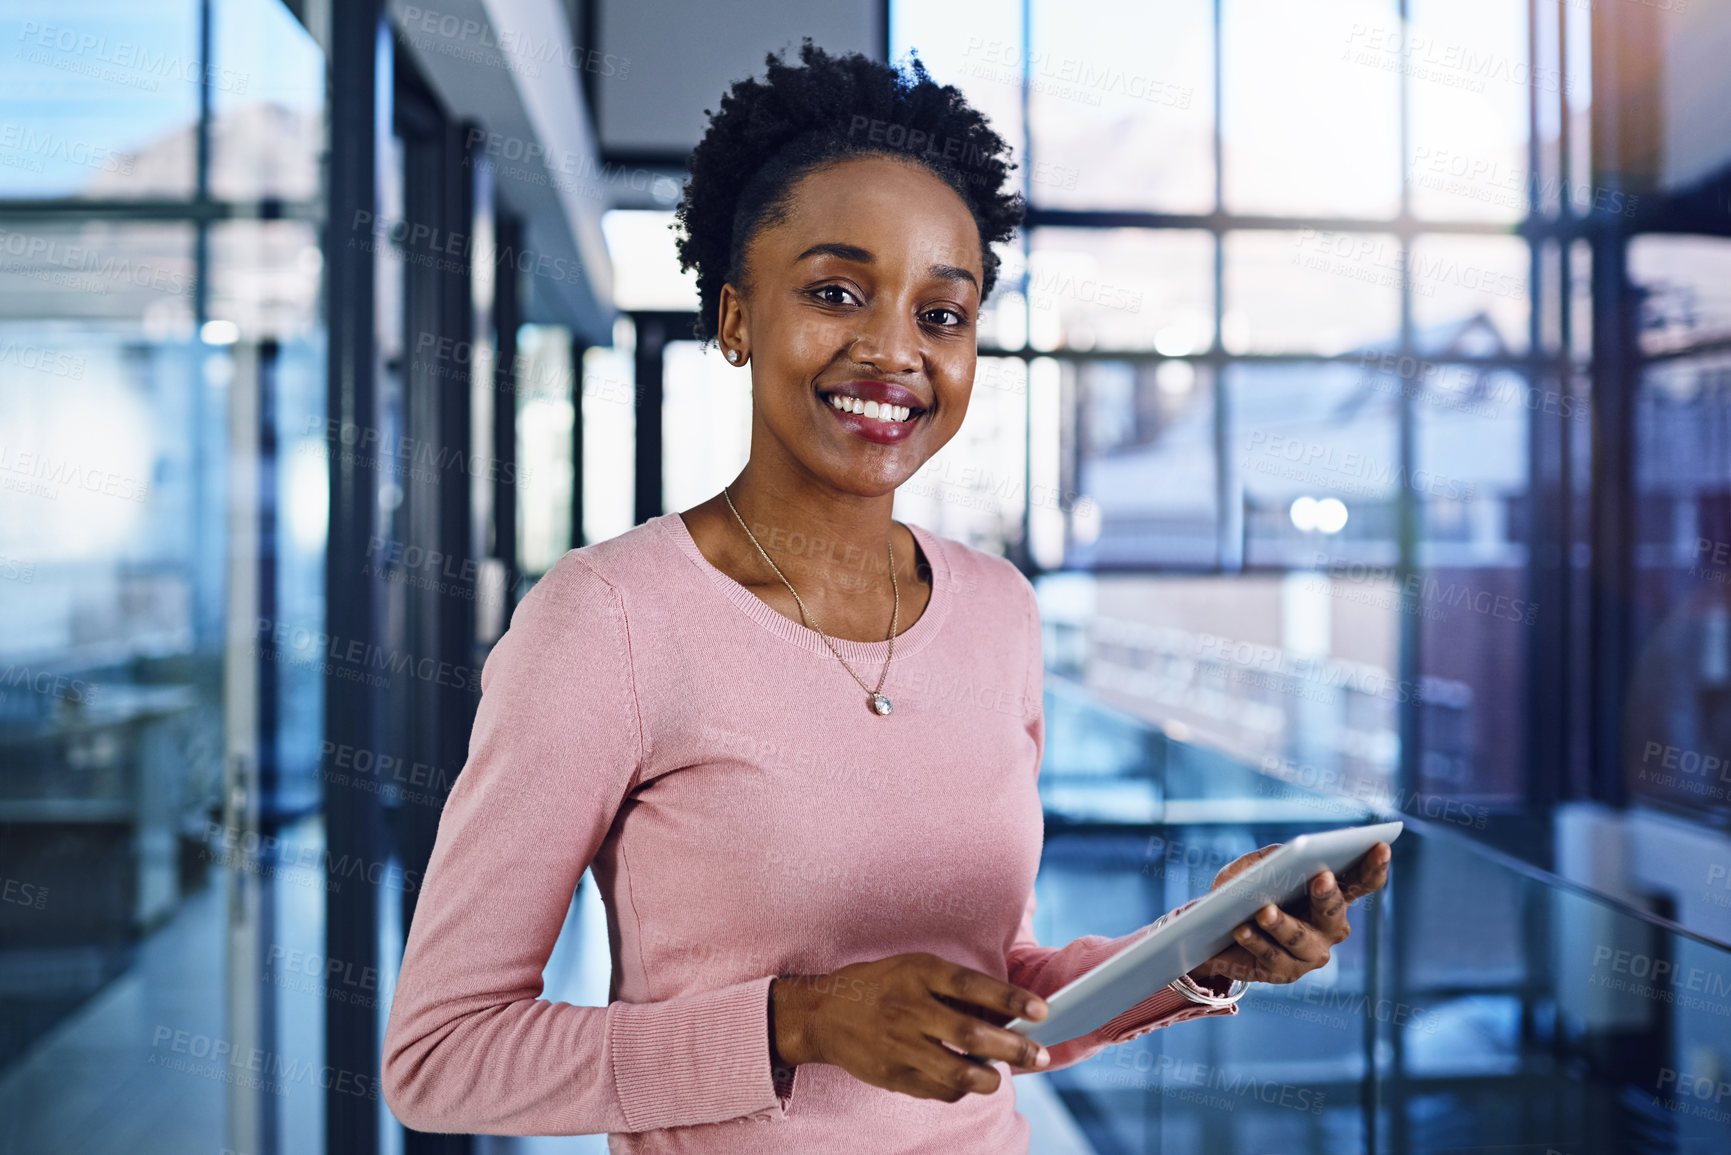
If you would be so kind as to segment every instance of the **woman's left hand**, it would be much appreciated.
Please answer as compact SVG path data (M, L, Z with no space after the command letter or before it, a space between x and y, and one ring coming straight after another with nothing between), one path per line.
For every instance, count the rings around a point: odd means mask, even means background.
M1346 911L1353 901L1384 886L1392 853L1388 844L1379 842L1337 878L1330 870L1314 875L1300 914L1289 913L1272 904L1265 905L1253 920L1235 929L1235 942L1188 974L1204 986L1214 978L1287 985L1329 962L1331 949L1351 935ZM1273 843L1236 860L1221 869L1210 889L1217 888L1282 845Z

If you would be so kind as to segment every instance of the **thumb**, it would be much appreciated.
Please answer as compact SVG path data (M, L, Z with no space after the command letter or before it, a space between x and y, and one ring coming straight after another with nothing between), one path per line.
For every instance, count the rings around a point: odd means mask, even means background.
M1280 848L1281 844L1277 843L1266 846L1243 856L1222 868L1215 881L1214 888L1233 878Z

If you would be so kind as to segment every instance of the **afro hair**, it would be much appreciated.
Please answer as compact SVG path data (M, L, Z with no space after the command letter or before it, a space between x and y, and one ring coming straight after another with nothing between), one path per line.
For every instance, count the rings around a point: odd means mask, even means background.
M911 79L895 68L857 53L832 55L814 46L808 35L799 49L801 66L791 66L774 54L766 55L767 77L738 80L721 99L719 113L705 109L710 125L688 159L689 178L674 216L681 270L696 270L701 305L693 334L704 344L716 338L721 287L728 282L749 293L744 256L760 229L787 219L793 184L815 171L854 156L878 154L905 158L922 164L959 193L977 223L983 258L982 301L992 291L999 263L991 245L1008 240L1024 217L1022 194L1003 190L1012 168L1009 146L953 85L937 85L914 55Z

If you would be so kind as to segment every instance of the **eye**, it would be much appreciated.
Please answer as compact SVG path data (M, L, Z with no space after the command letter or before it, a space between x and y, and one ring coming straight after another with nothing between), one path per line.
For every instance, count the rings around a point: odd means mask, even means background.
M839 293L849 297L853 296L852 291L839 284L828 284L811 291L811 295L828 304L838 305L847 303L843 301L839 301L825 297L825 293Z
M930 317L936 315L946 314L956 319L950 323L939 323L939 327L950 328L957 328L964 327L967 323L966 316L954 309L943 307L926 311L925 316Z

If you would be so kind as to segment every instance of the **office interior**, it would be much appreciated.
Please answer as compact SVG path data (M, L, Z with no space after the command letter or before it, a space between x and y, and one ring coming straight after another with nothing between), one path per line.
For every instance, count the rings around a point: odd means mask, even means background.
M375 1090L384 1021L443 799L462 767L485 659L522 597L562 554L710 497L745 463L750 416L746 379L690 337L696 301L668 228L706 107L798 38L902 63L911 49L1013 143L1030 210L980 320L978 374L962 431L895 494L895 517L1012 559L1041 595L1049 737L1039 781L1047 821L1035 926L1043 943L1128 932L1206 890L1225 862L1307 831L1394 817L1406 822L1386 891L1354 908L1354 935L1297 984L1253 987L1235 1016L1153 1032L1064 1071L1015 1078L1037 1153L1701 1153L1731 1150L1731 79L1731 7L1693 0L984 0L955 7L890 0L430 0L63 0L0 12L0 1148L0 1152L601 1153L606 1137L429 1136L402 1128ZM546 999L607 1002L606 913L586 875L546 973ZM276 1079L232 1080L207 1058L243 1050L269 1055Z

